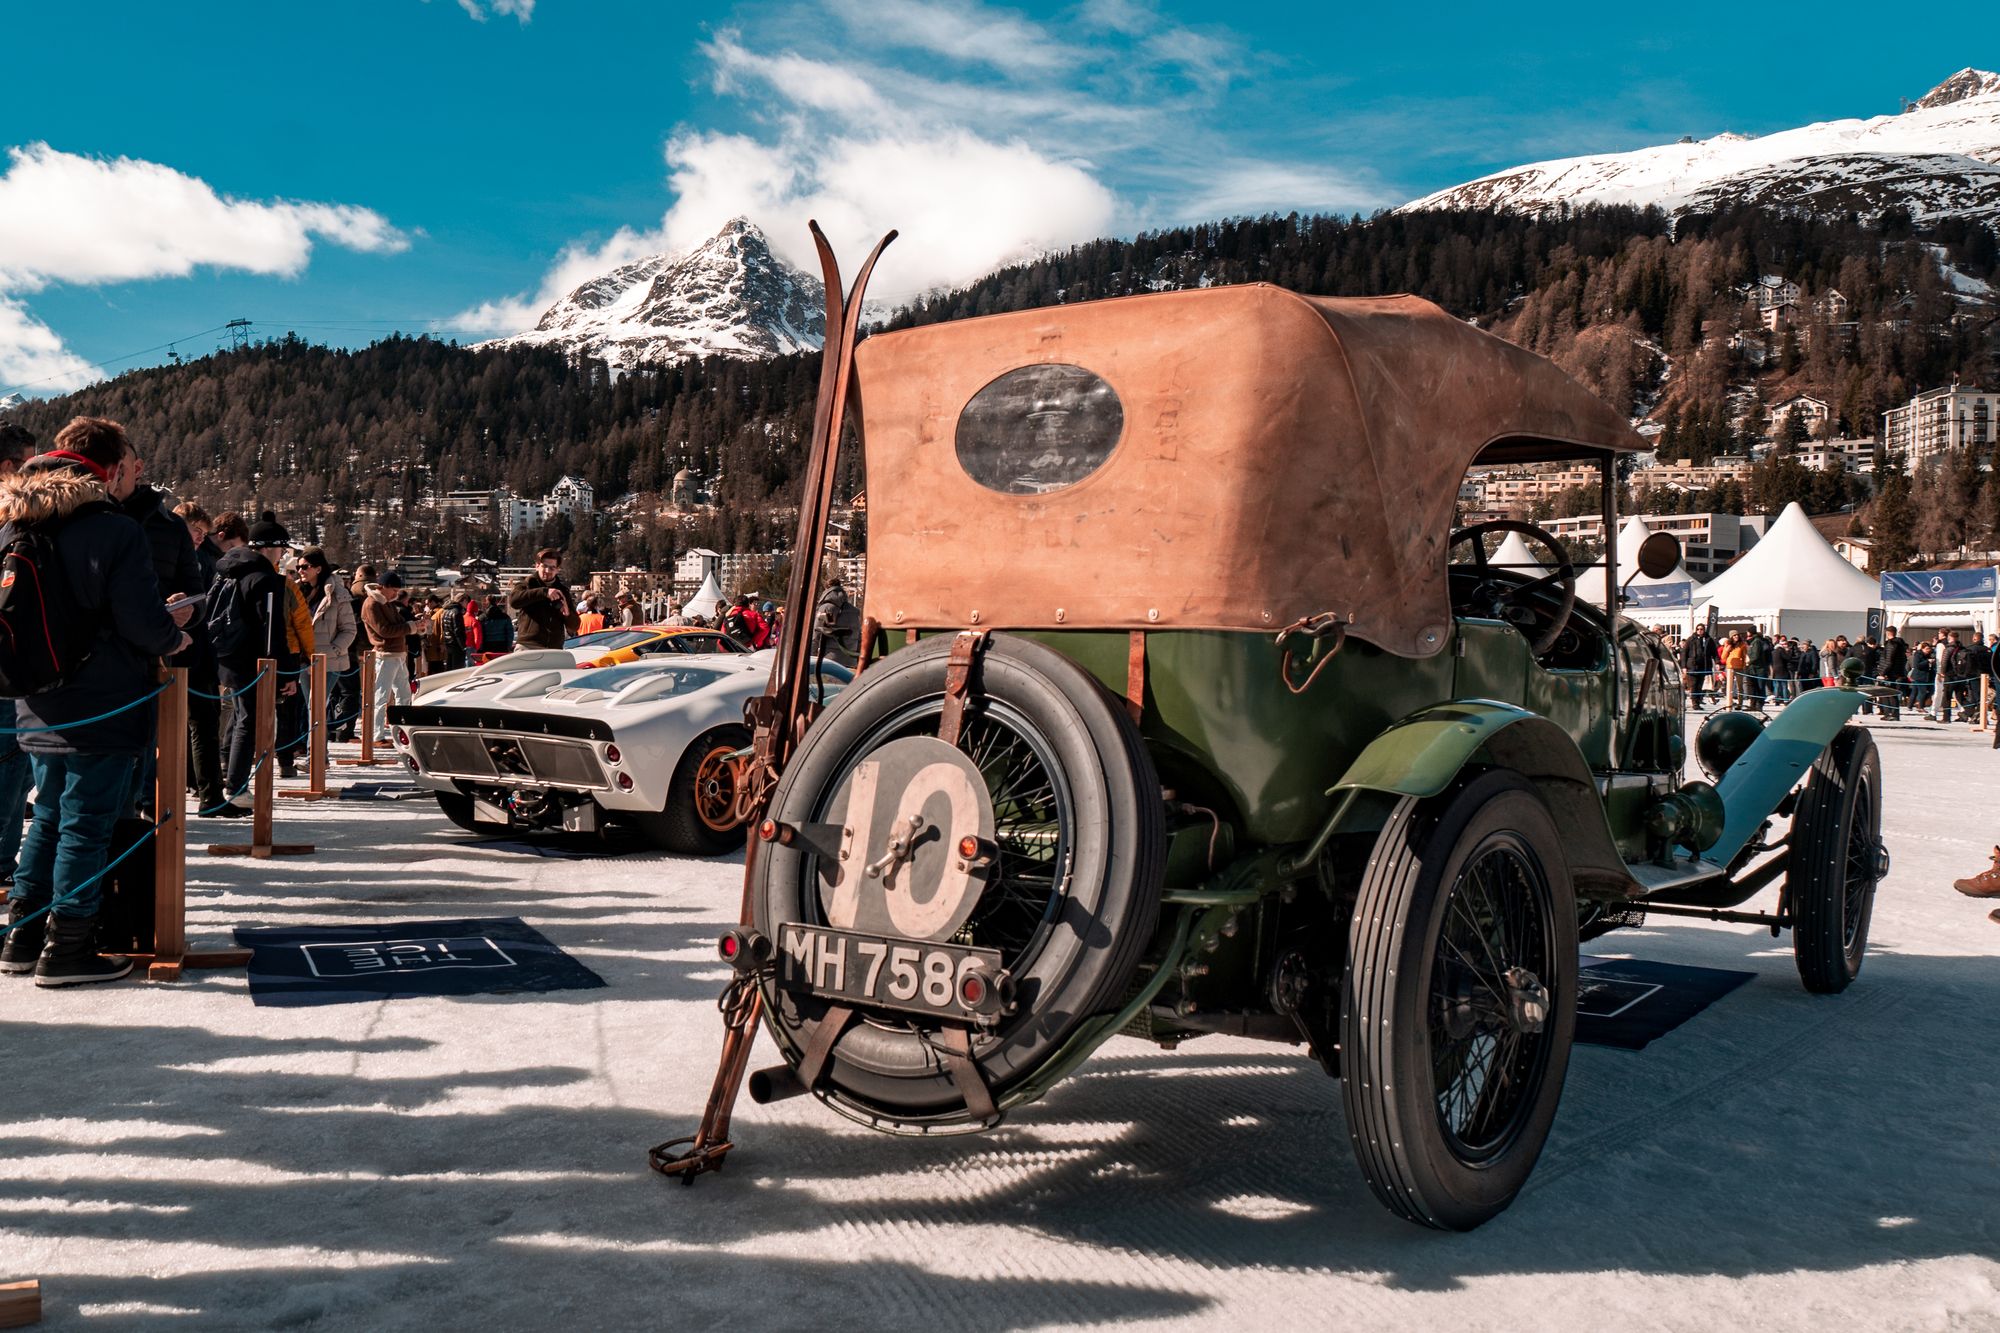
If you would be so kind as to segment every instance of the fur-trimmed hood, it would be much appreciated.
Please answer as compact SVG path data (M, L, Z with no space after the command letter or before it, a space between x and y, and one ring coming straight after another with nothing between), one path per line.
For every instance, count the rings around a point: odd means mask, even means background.
M0 480L0 523L37 523L66 517L89 502L109 500L105 486L89 469L80 464L63 460L32 460L17 473Z

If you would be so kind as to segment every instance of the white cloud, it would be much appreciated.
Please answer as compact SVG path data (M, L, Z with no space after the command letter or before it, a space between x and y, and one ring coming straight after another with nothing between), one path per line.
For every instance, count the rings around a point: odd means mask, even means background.
M67 350L53 330L30 315L19 303L0 295L0 385L32 387L56 393L80 387L100 377L98 368Z
M376 211L347 205L286 201L260 202L224 197L203 181L160 164L128 158L98 158L66 153L38 143L8 150L9 167L0 178L0 367L23 365L43 370L34 376L0 368L0 384L20 384L53 376L72 378L88 365L63 349L59 338L14 299L56 283L92 285L187 275L203 266L285 276L304 271L316 240L361 252L386 253L407 249L408 239Z
M489 8L493 14L505 17L509 16L517 18L520 23L525 25L531 20L536 0L485 0L484 5L481 0L458 0L459 8L476 21L482 23L487 21Z
M1363 175L1343 171L1316 140L1291 162L1269 141L1296 121L1296 106L1242 105L1261 61L1224 28L1187 26L1164 18L1150 0L1092 0L1046 24L979 0L825 0L759 12L760 31L785 31L792 47L724 27L703 48L710 91L727 101L728 132L684 127L666 145L668 206L656 228L620 231L609 243L566 247L533 294L519 294L465 311L453 325L483 332L518 331L582 282L641 254L686 251L738 214L761 224L782 256L812 271L818 267L803 224L816 217L845 256L865 248L892 225L902 236L885 258L874 292L887 300L970 281L1011 261L1115 232L1236 214L1295 209L1368 209L1395 201Z
M938 54L961 62L984 64L1007 73L1060 71L1080 63L1085 54L1053 38L1045 29L1011 11L997 10L973 0L833 0L832 7L856 34L864 39Z

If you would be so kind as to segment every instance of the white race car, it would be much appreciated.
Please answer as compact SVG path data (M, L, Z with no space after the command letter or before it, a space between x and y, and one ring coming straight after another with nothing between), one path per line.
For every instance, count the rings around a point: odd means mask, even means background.
M713 856L743 844L742 821L736 811L739 763L752 737L743 723L744 703L764 690L772 665L769 651L750 654L689 654L583 669L508 663L517 669L473 672L424 693L417 702L388 711L396 745L419 785L432 790L445 815L469 831L542 828L595 833L613 820L633 826L656 845L678 852ZM848 670L828 662L819 687L829 700L853 678Z

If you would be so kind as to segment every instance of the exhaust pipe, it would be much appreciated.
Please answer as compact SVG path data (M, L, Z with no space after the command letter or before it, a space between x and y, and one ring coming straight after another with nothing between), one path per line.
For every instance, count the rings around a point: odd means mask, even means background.
M790 1066L783 1064L750 1073L748 1080L748 1090L753 1101L761 1106L805 1094L808 1090L799 1080Z

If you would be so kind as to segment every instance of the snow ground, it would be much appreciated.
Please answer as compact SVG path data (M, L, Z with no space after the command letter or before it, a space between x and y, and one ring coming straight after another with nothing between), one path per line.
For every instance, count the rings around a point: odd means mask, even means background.
M647 1146L693 1129L717 1053L715 927L734 916L741 865L640 854L602 863L477 847L422 802L341 802L281 811L281 837L318 843L316 857L260 863L191 860L192 940L221 945L230 926L520 915L607 979L608 991L254 1009L239 972L63 993L0 977L0 1279L41 1278L49 1327L378 1329L708 1327L734 1316L759 1327L1034 1327L1096 1323L1481 1329L2000 1328L2000 1161L1991 1117L2000 1098L2000 928L1949 882L1983 866L2000 804L2000 756L1962 728L1880 724L1894 869L1880 892L1867 971L1844 997L1804 994L1784 942L1752 928L1685 923L1604 937L1590 951L1753 970L1757 979L1643 1052L1578 1047L1556 1131L1529 1189L1509 1213L1468 1237L1426 1233L1379 1209L1351 1161L1337 1087L1295 1050L1216 1036L1166 1052L1121 1038L1048 1099L988 1137L912 1143L859 1130L807 1099L741 1110L729 1170L685 1190L646 1169Z

